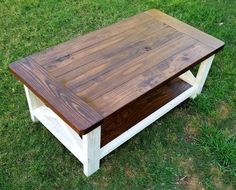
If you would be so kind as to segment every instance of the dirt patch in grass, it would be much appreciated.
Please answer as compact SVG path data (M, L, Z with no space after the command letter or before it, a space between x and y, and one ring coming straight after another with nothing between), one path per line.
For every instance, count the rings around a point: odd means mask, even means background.
M108 189L109 181L111 180L110 177L102 176L100 180L100 182L93 183L95 187L99 187L99 189Z
M224 184L223 178L223 174L222 171L216 166L212 165L210 166L210 170L212 177L212 182L216 189L219 190L225 189L226 190L233 190L233 186L231 184L229 185Z
M135 173L132 169L128 164L126 164L125 169L125 176L129 178L134 178L135 177Z
M112 163L110 163L107 159L105 162L104 160L103 167L104 169L107 174L113 173L112 172L114 168Z
M222 173L218 167L212 165L210 169L210 171L212 175L212 182L215 186L217 189L223 189L224 185L221 178L222 177Z
M226 190L234 190L234 188L232 184L228 185L225 189Z
M166 137L168 140L168 142L174 144L178 142L178 139L176 133L168 133Z
M194 175L192 176L185 176L177 180L177 184L181 184L181 185L185 186L186 189L191 190L205 190L205 188L203 187L201 182L200 182L198 177Z
M219 177L223 176L222 175L222 172L221 171L217 166L211 165L210 167L210 171L212 175Z
M228 118L229 115L231 110L230 106L224 102L220 103L220 104L218 108L219 115L220 119L224 119Z
M205 190L205 188L203 187L201 182L200 182L198 177L196 176L192 176L190 179L189 183L187 185L187 189L192 190Z
M185 135L185 139L189 142L193 142L195 138L198 134L198 131L196 127L195 127L190 123L188 123L186 127L184 129Z
M180 165L188 175L189 174L193 171L193 159L192 158L188 158L180 161Z
M186 158L188 159L181 160L180 163L181 167L183 168L186 174L186 175L177 179L177 184L183 185L186 189L193 190L203 190L205 189L202 184L203 183L199 180L199 176L198 176L195 174L193 174L193 159L191 158Z

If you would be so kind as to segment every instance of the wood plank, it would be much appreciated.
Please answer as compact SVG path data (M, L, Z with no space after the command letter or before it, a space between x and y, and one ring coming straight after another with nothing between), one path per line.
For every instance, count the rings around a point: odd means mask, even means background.
M64 60L58 61L45 65L44 68L48 70L54 76L60 80L67 81L79 75L76 73L80 70L83 74L85 68L89 65L93 66L98 66L99 62L103 61L104 58L112 57L122 50L129 47L136 42L141 41L148 36L152 35L158 31L168 26L161 23L154 21L148 22L140 25L127 31L114 36L106 40L100 42L95 45L90 46L72 54L70 58ZM175 31L174 28L170 30Z
M207 46L209 46L215 50L219 50L224 47L224 42L214 37L195 28L183 22L160 11L156 9L152 9L147 11L144 13L159 21L165 23L170 26L174 28L179 31L184 33L199 41Z
M72 89L75 92L81 97L82 97L89 102L96 98L105 94L126 82L127 81L132 79L149 69L160 62L174 55L179 52L180 52L196 43L197 41L187 36L183 35L179 35L175 38L169 39L167 43L162 44L157 48L153 50L149 51L145 54L129 61L126 65L121 65L118 69L112 70L102 75L95 76L93 80L87 81L83 86L78 88Z
M154 88L158 88L159 86L176 77L188 70L195 65L210 56L209 53L209 47L205 46L198 42L190 47L176 54L171 56L157 64L156 65L158 55L154 56L150 59L150 57L148 60L150 64L153 63L153 67L125 83L119 86L97 98L88 103L95 108L100 111L101 114L105 117L109 115L122 107L128 103L132 102L140 96L146 93L150 90Z
M161 87L157 90L152 90L143 96L140 97L136 100L117 111L105 119L101 129L102 131L101 135L102 139L101 142L101 146L105 145L111 141L143 119L164 105L179 95L186 90L192 86L179 79L174 79L165 85Z
M39 53L32 54L32 58L40 64L44 65L54 61L65 59L69 59L71 55L71 53L75 52L104 40L109 38L120 33L128 30L138 25L151 19L150 16L147 15L143 13L134 16L127 19L125 19L119 22L103 28L102 29L91 32L83 36L79 37L47 49Z
M13 63L9 65L10 70L14 73L17 78L18 78L33 92L50 108L55 112L69 125L77 132L82 135L87 132L100 125L103 118L95 110L82 100L80 99L67 89L62 86L62 85L58 83L46 73L46 71L31 58L25 58L25 59Z
M145 38L140 39L134 43L132 43L125 45L121 44L119 49L114 48L114 50L105 50L106 57L97 61L85 65L85 67L80 67L64 76L57 79L62 79L65 83L65 77L72 80L66 82L65 85L72 89L77 87L81 87L80 90L83 88L87 88L85 84L89 82L93 82L95 80L100 76L102 76L109 72L115 72L122 66L124 66L133 59L145 54L151 50L156 48L167 42L172 39L175 39L182 34L178 32L169 27L167 27ZM102 55L99 52L97 53Z

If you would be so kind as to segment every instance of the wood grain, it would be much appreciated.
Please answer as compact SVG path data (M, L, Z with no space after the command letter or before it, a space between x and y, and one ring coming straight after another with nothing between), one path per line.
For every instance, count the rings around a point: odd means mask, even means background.
M81 135L88 132L101 124L102 118L95 110L68 90L62 86L47 74L43 68L39 65L31 58L26 58L22 60L12 63L9 67L12 72L29 88L49 107L55 112L76 131Z
M119 72L123 69L127 69L132 66L130 65L135 63L136 60L148 56L148 52L153 49L160 47L164 44L168 42L173 41L181 36L181 33L176 32L169 28L165 28L167 29L161 30L164 35L158 36L159 33L152 35L145 39L129 46L120 51L114 52L112 57L107 59L102 59L97 65L92 68L88 70L84 70L80 69L82 73L78 76L67 82L68 87L76 91L80 91L82 89L88 88L91 83L95 81L101 83L100 78L107 79L110 74Z
M166 25L156 22L147 22L149 23L142 24L138 27L136 27L120 34L112 37L97 44L84 49L71 55L70 59L66 59L59 62L55 62L52 64L48 64L46 69L50 69L49 71L53 73L51 74L60 80L67 81L72 79L76 76L78 76L78 70L82 73L89 69L94 67L98 67L102 63L104 63L106 59L112 59L120 53L124 53L129 48L135 49L135 45L141 43L146 38L150 36L157 36L157 33L165 32L162 29L166 27ZM158 30L159 32L153 32ZM173 28L172 31L176 31ZM87 67L90 66L90 68Z
M153 9L145 12L145 14L146 14L157 20L166 24L174 28L179 31L188 35L202 43L218 51L224 46L224 42L214 37L195 28L185 23L160 11L155 9Z
M178 52L180 52L194 44L197 41L188 37L180 35L177 35L176 38L170 38L169 41L161 45L153 50L148 51L143 55L130 60L128 63L120 66L116 69L110 69L112 70L101 75L93 75L94 79L87 81L87 83L82 86L79 86L79 88L71 89L76 92L80 96L87 100L85 101L90 101L101 96L118 87L124 83L134 78L152 67L162 61L174 55ZM82 91L80 90L82 87Z
M157 57L155 55L147 60L149 63L153 63L153 67L138 75L127 82L117 87L97 98L89 102L91 106L96 108L104 117L109 115L117 110L121 108L128 103L136 100L139 96L143 95L153 88L157 88L161 85L172 79L193 67L193 65L198 63L202 61L201 59L205 59L204 55L208 57L207 52L209 51L209 47L204 47L201 43L197 43L192 45L184 50L160 62L157 62Z
M67 42L65 42L56 46L49 48L41 52L33 54L32 57L36 61L40 64L44 65L59 61L61 60L70 58L72 53L77 52L97 43L107 39L111 37L135 27L142 23L144 23L150 20L150 16L147 15L143 13L134 16L127 19L125 19L119 22L98 30L92 32L80 37L80 36Z
M179 79L175 79L170 82L157 89L149 91L148 93L129 104L125 106L105 119L103 125L102 129L102 133L101 146L105 145L115 138L152 113L179 95L186 90L192 86Z

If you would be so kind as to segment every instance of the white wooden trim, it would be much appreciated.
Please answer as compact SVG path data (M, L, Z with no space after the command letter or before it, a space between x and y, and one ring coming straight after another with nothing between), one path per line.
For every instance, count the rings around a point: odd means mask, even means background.
M196 87L197 85L196 93L191 97L194 98L199 94L200 94L202 90L204 85L210 69L215 56L216 55L214 55L210 57L201 63L199 68L198 71L196 78Z
M144 129L159 118L175 107L182 102L191 96L196 91L196 87L192 87L190 88L178 96L150 115L141 121L125 132L123 133L119 136L103 147L102 146L101 151L100 158L102 158L124 143L125 142Z
M188 71L179 76L179 78L193 86L196 84L196 79L190 70L188 70Z
M82 152L83 152L82 144L82 140L78 134L70 127L58 116L51 110L47 107L45 105L33 110L33 115L62 143L74 156L82 162L83 162ZM54 117L49 117L52 115Z
M196 98L198 94L200 94L202 90L209 72L210 69L215 56L214 54L213 56L212 56L205 60L201 63L199 68L198 71L197 75L195 78L194 76L190 70L189 70L181 75L180 74L179 78L188 83L196 87L196 91L191 97L192 99Z
M87 176L89 176L99 169L100 161L100 150L101 132L101 128L100 126L83 136L83 147L84 153L83 151L84 163L84 174Z
M101 128L100 126L85 135L82 136L82 138L69 126L55 113L49 108L45 106L40 106L42 107L37 108L32 111L33 116L37 118L59 141L78 159L83 163L84 167L84 175L89 176L99 169L100 161L100 150L101 132Z
M32 121L35 122L37 122L38 121L36 117L32 114L33 110L43 105L42 101L31 91L24 85L24 88L27 100L30 113Z

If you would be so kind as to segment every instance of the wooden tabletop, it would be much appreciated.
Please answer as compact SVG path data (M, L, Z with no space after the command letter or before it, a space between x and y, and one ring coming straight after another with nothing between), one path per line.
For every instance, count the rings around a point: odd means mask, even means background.
M184 23L157 10L150 10L99 30L51 48L39 53L34 54L9 65L10 70L48 106L62 118L74 129L81 135L90 131L103 122L103 119L128 104L132 102L152 89L156 88L186 71L217 52L224 46L223 42Z

